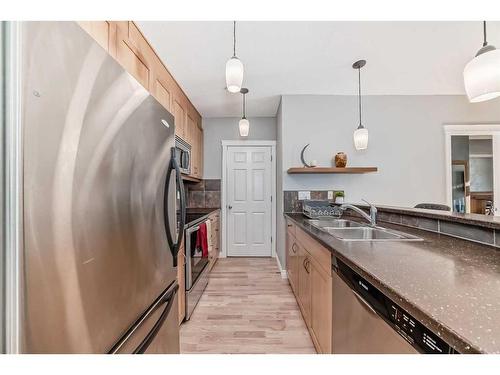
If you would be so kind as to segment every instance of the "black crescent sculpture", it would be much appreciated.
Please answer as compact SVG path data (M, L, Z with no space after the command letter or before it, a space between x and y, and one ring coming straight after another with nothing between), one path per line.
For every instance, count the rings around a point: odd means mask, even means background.
M303 163L304 167L310 168L312 166L307 163L306 162L304 158L304 153L307 148L310 145L308 144L302 149L301 154L301 162Z

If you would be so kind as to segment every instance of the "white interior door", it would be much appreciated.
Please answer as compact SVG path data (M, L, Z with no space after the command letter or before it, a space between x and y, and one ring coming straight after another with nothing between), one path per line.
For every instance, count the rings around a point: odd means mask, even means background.
M272 230L272 172L271 147L263 146L248 147L230 146L227 152L227 191L226 195L227 225L227 256L272 256L271 240Z

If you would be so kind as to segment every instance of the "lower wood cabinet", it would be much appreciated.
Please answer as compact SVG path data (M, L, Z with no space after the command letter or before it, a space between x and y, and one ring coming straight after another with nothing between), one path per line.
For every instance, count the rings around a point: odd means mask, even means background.
M311 326L311 279L310 275L311 269L311 265L310 261L309 254L302 246L298 245L299 256L298 257L299 262L298 269L298 297L300 305L302 309L303 316L307 326L310 328Z
M299 254L298 249L298 245L294 236L289 234L287 237L287 269L288 279L293 291L298 294L298 273L299 259L298 261Z
M332 353L332 285L331 262L331 254L329 250L323 247L299 228L296 228L297 237L292 230L287 230L287 271L289 280L315 347L318 353Z
M209 252L208 256L209 260L209 270L211 270L215 264L220 254L220 211L218 210L209 216L209 219L211 223L211 245L209 248Z
M315 345L320 353L332 353L332 276L325 273L319 265L312 259L309 273L311 288L311 329L313 336L313 341L316 341Z

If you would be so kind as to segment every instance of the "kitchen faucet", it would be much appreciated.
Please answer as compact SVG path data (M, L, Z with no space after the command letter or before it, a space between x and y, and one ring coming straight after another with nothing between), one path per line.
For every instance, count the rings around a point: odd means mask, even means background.
M363 211L363 210L358 207L351 204L346 203L341 205L340 208L345 211L346 209L350 209L358 213L359 214L364 218L369 221L371 226L376 226L377 210L377 209L374 205L363 199L361 200L366 203L370 206L370 215L369 215Z

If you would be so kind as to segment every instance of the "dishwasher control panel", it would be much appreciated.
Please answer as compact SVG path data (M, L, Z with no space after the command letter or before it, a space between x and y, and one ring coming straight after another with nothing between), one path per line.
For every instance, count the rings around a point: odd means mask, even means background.
M369 305L375 310L377 314L399 334L403 338L416 349L421 353L438 354L445 354L456 353L454 349L437 335L425 327L410 314L376 288L366 280L344 263L336 258L336 271L343 280Z
M396 330L405 340L424 353L447 354L455 352L450 346L435 334L430 331L417 321L408 313L392 302L388 300L389 314L391 320Z

